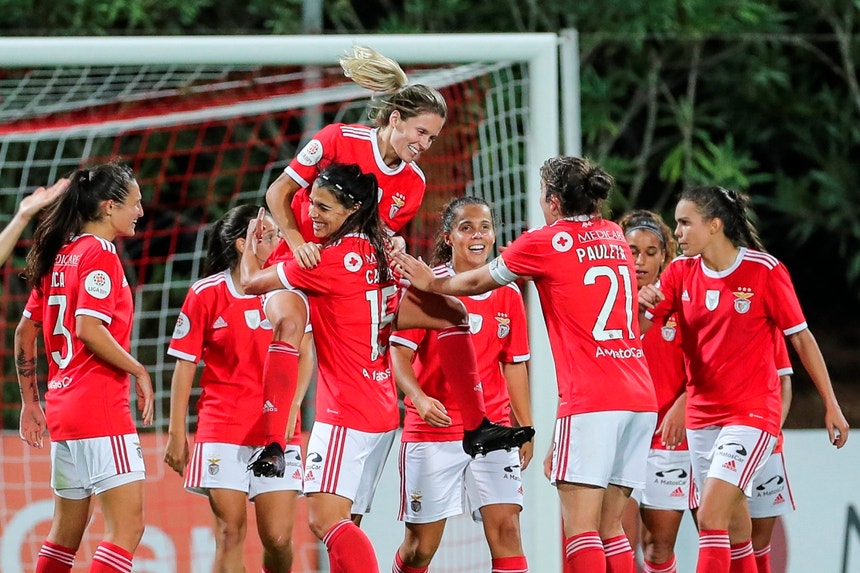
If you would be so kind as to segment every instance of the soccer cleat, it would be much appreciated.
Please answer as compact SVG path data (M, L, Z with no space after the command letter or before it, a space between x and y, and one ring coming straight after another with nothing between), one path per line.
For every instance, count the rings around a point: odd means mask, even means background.
M266 446L252 462L248 464L247 469L252 471L255 477L279 478L283 477L285 472L285 463L284 452L281 446L277 442L272 442Z
M518 447L531 440L534 435L534 430L532 426L510 427L494 423L485 417L476 429L465 431L462 443L464 451L473 458L479 454L485 455L489 452L504 449L509 451L513 448Z

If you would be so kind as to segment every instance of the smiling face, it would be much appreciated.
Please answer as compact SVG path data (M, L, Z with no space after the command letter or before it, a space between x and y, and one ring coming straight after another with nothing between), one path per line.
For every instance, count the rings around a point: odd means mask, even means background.
M700 254L708 247L714 235L719 229L719 219L705 220L694 202L682 199L677 205L675 212L676 226L674 234L678 238L680 250L684 256L695 256Z
M414 161L431 146L439 134L445 122L444 118L434 113L423 113L407 119L403 119L399 111L393 111L389 119L390 135L389 144L401 161L410 163Z
M262 236L258 241L255 249L256 257L261 264L265 263L271 253L277 244L280 237L278 230L271 216L267 216L263 219Z
M340 229L347 217L357 210L358 206L348 209L343 206L329 190L319 186L315 183L312 188L310 195L309 217L312 219L314 236L324 240Z
M135 234L135 226L138 219L143 216L142 199L141 192L138 183L132 179L128 186L128 193L125 199L122 203L116 201L108 200L107 210L110 221L111 227L115 234L115 236L130 237Z
M490 255L495 241L495 232L491 213L487 205L467 204L458 209L452 225L452 230L446 234L446 240L452 249L452 266L459 271L482 266Z
M656 283L665 261L667 253L662 243L656 234L647 230L637 229L627 234L626 238L633 254L638 288L647 285Z

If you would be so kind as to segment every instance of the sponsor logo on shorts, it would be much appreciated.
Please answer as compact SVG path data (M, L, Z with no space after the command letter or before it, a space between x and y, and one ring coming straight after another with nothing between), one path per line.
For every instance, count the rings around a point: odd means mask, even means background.
M134 442L136 449L137 454L140 459L144 459L143 458L142 450L140 442Z
M729 460L729 461L723 464L722 467L733 472L736 472L736 465L734 460Z
M293 479L298 480L302 480L302 475L299 469L296 469L293 474L292 477Z
M510 480L521 481L521 478L515 470L518 470L520 467L519 463L514 465L504 467L503 479Z
M324 457L320 454L316 452L312 452L308 454L308 461L312 463L318 463L322 462L323 458Z
M218 474L220 470L219 461L220 463L220 458L209 458L208 461L209 461L208 472L210 475L214 476Z
M737 461L742 461L747 455L747 451L743 445L738 443L727 443L719 445L717 449L720 455L724 457L729 457ZM728 450L733 449L733 452Z
M655 472L655 478L653 483L665 486L679 486L686 485L687 481L685 478L687 478L688 474L684 468L674 468L669 470L663 470Z
M685 497L686 495L682 487L678 486L671 492L670 497Z
M783 494L778 494L775 499L773 503L773 505L781 504L785 502L785 498L781 495Z
M305 475L304 480L306 482L311 482L315 480L314 474L313 471L308 470Z
M775 494L780 494L784 489L784 485L785 480L781 475L776 475L771 478L755 488L756 492L756 497L760 497L771 496Z

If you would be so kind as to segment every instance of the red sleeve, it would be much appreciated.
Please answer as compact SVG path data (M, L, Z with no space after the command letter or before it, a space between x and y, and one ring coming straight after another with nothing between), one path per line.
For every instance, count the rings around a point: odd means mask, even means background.
M318 132L304 147L290 163L285 172L304 188L310 187L318 175L321 167L325 165L324 158L332 159L337 156L337 145L341 137L341 124L330 124Z
M519 289L513 283L500 290L506 293L507 299L507 313L510 320L511 331L507 339L498 361L505 363L516 363L525 361L530 355L530 350L528 340L528 333L524 303Z
M790 335L805 329L807 325L789 274L785 266L780 262L769 272L767 287L766 306L768 314L785 335Z
M74 301L75 316L84 315L92 316L99 319L108 324L112 321L117 304L117 300L126 285L124 272L118 257L115 253L103 248L96 243L96 248L92 248L85 252L81 258L79 277L80 282L77 292L78 299Z
M172 356L195 363L199 362L202 356L205 342L207 326L211 323L209 319L209 311L203 297L195 291L193 286L189 291L184 302L175 326L167 353Z

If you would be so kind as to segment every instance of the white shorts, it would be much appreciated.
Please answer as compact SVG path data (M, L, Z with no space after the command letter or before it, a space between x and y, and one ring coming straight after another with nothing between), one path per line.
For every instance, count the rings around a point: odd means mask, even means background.
M359 515L369 513L375 492L396 433L394 430L380 433L368 433L345 427L315 422L310 436L305 464L304 489L305 494L320 493L332 493L353 501L351 513Z
M460 441L430 442L401 443L399 459L400 485L400 505L398 513L398 520L410 523L431 523L469 511L477 522L480 517L479 509L487 505L506 504L523 505L523 492L518 449L493 451L473 459L464 452Z
M790 513L796 509L786 470L783 454L779 452L771 455L763 468L753 481L752 495L748 501L751 518L764 518L781 516Z
M656 424L657 414L653 412L606 411L572 415L556 420L552 460L552 484L556 485L558 481L593 485L605 488L610 484L632 488L643 488L646 480L646 462Z
M74 500L84 499L122 485L145 479L145 466L139 436L135 433L123 435L51 442L51 460L52 464L51 485L58 497Z
M302 458L300 446L288 444L285 451L286 472L282 478L255 477L247 467L256 452L263 448L222 443L198 443L194 443L194 448L190 462L186 470L184 488L189 492L207 496L210 489L228 489L246 492L251 500L259 494L277 491L302 491Z
M687 450L673 450L651 449L648 457L646 486L637 499L642 507L653 509L664 510L684 510L689 509L690 484L692 471L690 455Z
M268 314L266 311L266 306L267 304L275 294L282 292L290 292L296 294L304 303L306 311L305 333L312 332L312 327L310 321L310 310L308 296L300 290L293 288L280 288L261 295L260 294L261 304L264 314ZM281 275L281 266L279 263L278 268L279 277Z
M706 478L713 477L739 487L747 497L751 497L753 480L764 466L776 443L776 437L760 429L742 425L714 426L686 431L693 469L694 497L691 507L698 507Z

